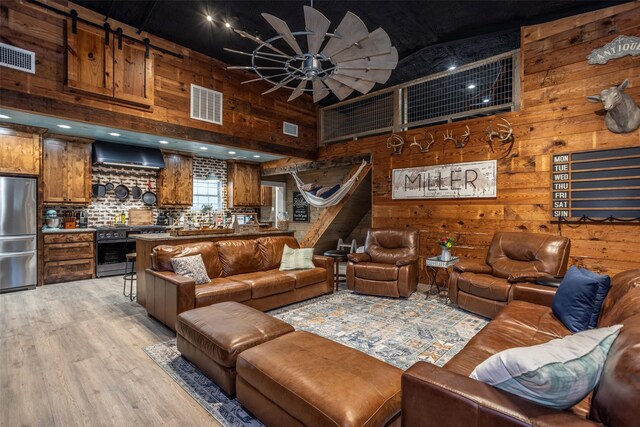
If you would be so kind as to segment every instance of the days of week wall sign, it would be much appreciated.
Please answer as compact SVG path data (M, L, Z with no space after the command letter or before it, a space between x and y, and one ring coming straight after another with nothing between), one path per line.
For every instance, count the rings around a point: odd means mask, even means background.
M601 218L632 219L640 217L640 147L619 148L621 149L600 150L552 155L552 174L551 179L552 191L551 216L556 219L565 218Z

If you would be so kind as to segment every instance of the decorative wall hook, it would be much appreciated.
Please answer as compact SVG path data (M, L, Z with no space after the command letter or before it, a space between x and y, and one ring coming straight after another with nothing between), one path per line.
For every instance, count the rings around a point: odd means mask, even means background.
M403 147L405 143L404 139L399 135L395 134L392 134L387 140L387 148L389 148L393 149L392 155L398 155L402 153Z
M424 153L428 152L430 148L435 142L434 136L430 133L428 134L430 139L427 139L425 134L426 144L424 148L421 143L417 142L415 135L413 138L413 141L410 145L410 147L415 146L419 147L420 152Z
M443 138L445 143L448 141L452 141L456 148L464 148L469 141L470 133L470 129L468 125L466 127L466 132L461 136L459 141L457 137L453 137L452 131L446 130Z
M502 158L507 157L510 153L513 147L515 140L513 133L513 129L511 124L505 118L500 119L506 123L497 123L495 131L490 123L489 127L485 131L487 135L487 143L491 152L495 152L493 145L495 139L500 142L501 146L506 147L506 151Z

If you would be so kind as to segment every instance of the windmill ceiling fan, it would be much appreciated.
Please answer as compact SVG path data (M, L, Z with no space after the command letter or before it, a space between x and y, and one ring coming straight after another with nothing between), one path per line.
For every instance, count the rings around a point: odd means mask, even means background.
M347 13L332 34L328 32L331 23L324 15L312 7L304 6L305 31L292 32L286 22L272 15L263 13L264 19L271 25L278 35L263 41L243 30L232 29L237 33L257 43L258 47L250 53L225 48L225 50L251 57L251 66L232 66L228 69L252 70L259 78L242 82L247 83L264 80L275 86L265 91L263 95L282 88L293 90L288 102L306 93L313 93L313 102L318 102L332 92L342 101L355 90L363 94L368 93L376 83L385 83L398 62L398 54L386 32L381 27L370 33L360 18L351 12ZM299 42L306 36L306 51L302 48Z

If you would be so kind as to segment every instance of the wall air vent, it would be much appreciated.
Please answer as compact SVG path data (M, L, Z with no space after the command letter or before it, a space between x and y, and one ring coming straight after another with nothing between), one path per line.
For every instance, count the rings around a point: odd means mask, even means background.
M283 132L284 134L296 137L298 136L298 125L291 123L287 122L283 122Z
M199 86L191 84L191 118L216 124L222 125L222 117L223 93L219 92Z
M35 53L33 52L3 43L0 43L0 65L11 68L30 73L35 74Z

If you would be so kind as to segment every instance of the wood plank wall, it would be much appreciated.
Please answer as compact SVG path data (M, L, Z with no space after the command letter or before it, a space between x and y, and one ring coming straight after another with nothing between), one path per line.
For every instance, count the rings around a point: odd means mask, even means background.
M605 65L588 65L585 57L594 49L601 47L621 34L640 36L640 5L638 1L522 29L522 105L520 111L507 114L412 130L404 133L405 140L410 141L414 135L420 140L426 131L433 133L438 141L426 155L407 145L401 155L391 156L385 144L389 134L331 145L320 150L320 157L325 158L371 152L374 159L372 191L373 195L372 226L417 227L421 230L421 257L428 257L440 252L435 240L440 236L451 235L459 241L454 254L469 259L484 260L494 231L532 232L558 234L558 226L550 221L550 155L554 153L636 146L640 143L640 130L624 135L610 133L604 125L601 105L588 102L585 97L629 78L631 85L626 92L640 104L640 58L630 56L610 61ZM390 180L392 169L418 166L498 159L503 153L490 153L485 140L485 130L489 124L496 124L501 117L509 120L513 125L516 141L511 155L498 161L498 186L496 199L449 199L392 201ZM572 240L571 263L609 274L627 269L640 267L640 223L631 224L588 224L573 228L563 226L561 233ZM457 149L450 143L444 144L441 140L446 129L457 135L463 134L466 124L471 128L471 140L465 148Z
M35 52L37 61L35 75L2 67L0 71L0 104L6 107L35 112L125 129L172 137L190 139L307 158L316 157L317 110L309 95L287 103L291 91L281 90L265 96L260 94L272 86L261 82L240 86L240 82L256 77L245 72L226 70L226 64L146 33L136 35L136 29L110 19L111 29L121 27L126 34L142 39L148 36L153 44L185 56L182 60L154 50L155 104L151 110L131 107L68 91L64 87L66 75L65 56L65 18L22 0L3 0L0 6L0 41ZM224 92L223 126L190 119L190 83ZM102 25L104 17L67 1L57 0L47 2L60 10L76 9L81 17ZM282 120L298 124L300 137L296 138L282 134ZM244 60L239 56L237 64L242 65Z

